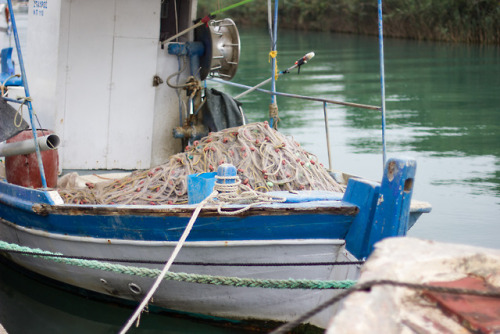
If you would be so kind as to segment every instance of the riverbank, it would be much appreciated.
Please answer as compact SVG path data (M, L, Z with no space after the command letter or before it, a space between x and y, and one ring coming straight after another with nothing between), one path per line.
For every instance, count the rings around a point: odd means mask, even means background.
M384 35L399 38L481 44L500 44L500 7L497 0L386 0L384 4ZM279 17L279 28L289 29L338 32L372 35L377 35L377 0L282 0L280 4ZM267 1L254 1L226 12L224 16L230 16L237 22L238 26L261 26L267 22ZM227 1L223 3L219 0L199 0L199 16L231 4Z

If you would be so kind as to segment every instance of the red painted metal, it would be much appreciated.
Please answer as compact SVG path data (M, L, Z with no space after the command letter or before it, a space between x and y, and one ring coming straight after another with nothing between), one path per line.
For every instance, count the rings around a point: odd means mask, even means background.
M5 161L6 173L6 177L8 182L26 187L41 188L42 184L37 159L35 153L24 155L19 155L6 157ZM58 162L59 162L57 149L41 152L42 159L48 188L55 188L57 184L58 170ZM33 139L33 134L31 129L22 132L8 140L7 143L17 142L29 139ZM44 136L54 133L51 130L37 130L37 137Z
M475 333L487 334L492 333L500 333L500 299L491 297L474 296L462 294L462 295L425 291L424 294L432 300L437 302L438 306L446 313L458 321L465 327ZM454 288L472 289L486 291L498 292L499 290L487 285L484 279L476 277L467 277L459 280L446 282L433 282L428 284L435 286L440 286Z

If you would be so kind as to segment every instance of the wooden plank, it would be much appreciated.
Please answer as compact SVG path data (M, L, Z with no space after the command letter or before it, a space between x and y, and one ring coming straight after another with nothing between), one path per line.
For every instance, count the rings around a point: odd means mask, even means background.
M191 216L196 206L179 205L167 206L128 206L104 205L100 206L86 205L63 205L33 204L33 212L43 215L54 213L66 215L116 215L120 216L133 215L156 216L168 216L187 217ZM358 207L349 203L341 202L342 204L331 203L331 205L325 205L325 202L318 202L324 205L284 204L278 206L264 205L253 207L237 216L241 217L258 214L260 216L307 214L329 214L351 216L356 215L359 211ZM221 216L217 211L217 206L212 205L204 208L199 216ZM239 209L245 205L233 205L224 208L224 210L235 209Z

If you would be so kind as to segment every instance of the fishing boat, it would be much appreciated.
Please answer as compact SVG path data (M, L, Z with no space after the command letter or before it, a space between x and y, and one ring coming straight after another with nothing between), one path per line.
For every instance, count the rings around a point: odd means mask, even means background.
M234 20L216 18L224 9L198 19L195 1L97 1L31 1L29 10L27 74L13 16L12 23L18 51L24 96L8 85L1 110L16 125L4 128L0 154L5 157L5 176L0 181L0 249L6 260L55 283L138 304L139 315L144 304L164 310L242 325L272 321L285 322L336 294L340 283L358 279L362 260L369 256L376 242L388 237L404 236L420 215L431 211L430 204L411 200L416 168L415 159L386 158L382 181L376 182L330 170L293 140L277 131L275 78L287 72L277 72L273 59L271 101L269 122L249 124L238 101L211 86L211 78L227 82L235 76L240 54L240 38ZM333 311L329 308L309 319L311 325L325 329ZM17 103L28 108L29 119L20 121L20 113L9 105ZM308 52L286 71L299 68L314 56ZM326 100L322 104L337 103L380 110L384 108ZM259 86L249 87L244 93L253 93ZM272 28L276 37L277 19ZM35 126L37 118L44 128Z

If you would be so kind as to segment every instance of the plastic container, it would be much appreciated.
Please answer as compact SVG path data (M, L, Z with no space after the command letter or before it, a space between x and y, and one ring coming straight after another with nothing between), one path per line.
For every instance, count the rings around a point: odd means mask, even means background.
M215 181L216 172L212 172L210 173L204 173L194 174L188 175L187 179L188 195L188 204L196 204L201 202L213 192Z
M234 165L226 163L224 163L219 166L217 170L217 175L221 178L216 181L219 184L233 184L237 181L236 180L237 171Z
M36 153L29 153L31 154L11 156L5 158L6 179L10 183L16 184L24 187L41 188L42 184L37 160ZM58 162L59 162L57 149L54 150L41 151L42 160L44 168L47 185L48 188L54 188L57 186L58 170ZM13 137L7 140L7 143L17 142L29 139L33 139L33 133L31 129L25 130ZM42 136L54 133L49 130L37 130L37 136Z

